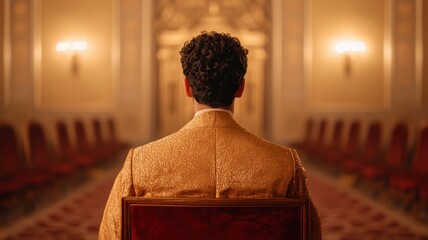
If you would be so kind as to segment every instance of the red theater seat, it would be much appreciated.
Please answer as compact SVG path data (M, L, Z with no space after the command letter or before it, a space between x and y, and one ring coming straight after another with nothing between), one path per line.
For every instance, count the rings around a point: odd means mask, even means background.
M307 199L184 199L155 199L136 197L123 198L122 239L131 239L135 240L142 239L203 239L207 240L216 239L288 239L293 240L308 239L309 221L308 203Z
M87 130L84 125L82 121L78 120L74 121L75 132L76 130L77 146L80 154L84 155L89 158L91 158L95 162L104 162L110 160L117 153L122 149L124 145L121 145L116 139L114 128L114 123L109 120L108 125L108 132L110 139L104 140L100 121L97 119L93 119L91 123L91 127L94 135L94 143L90 144L87 137Z
M406 124L402 123L398 123L394 128L392 132L391 140L385 161L381 163L368 165L361 168L361 174L363 178L370 180L375 180L381 178L383 179L388 174L392 174L398 171L403 169L405 166L405 158L406 150L408 135L408 128Z
M78 120L77 119L74 123L75 135L76 135L77 147L80 152L86 152L90 151L90 147L84 125L82 121Z
M319 123L318 127L318 131L315 139L309 143L307 149L306 147L305 152L316 157L317 157L317 155L321 150L322 149L326 147L325 142L325 137L327 125L327 121L326 119L322 119Z
M70 140L66 124L64 122L60 121L59 120L56 124L56 130L58 142L58 150L61 156L65 157L70 156L74 154Z
M19 152L19 148L18 139L12 126L1 124L0 127L0 195L16 192L26 187L39 185L44 183L49 179L49 175L25 167L23 160Z
M356 153L358 149L361 125L360 121L356 120L351 123L351 124L349 128L348 138L346 144L343 149L335 151L331 151L326 154L325 153L324 159L328 164L333 165L347 157L349 157Z
M320 149L318 154L322 159L326 159L328 156L340 151L341 147L342 137L343 125L343 121L342 119L338 119L335 123L333 128L333 132L331 140L329 145L324 147L325 148Z
M40 170L44 169L48 171L57 175L66 175L70 174L75 171L75 166L71 163L67 162L59 161L53 158L48 149L48 143L44 131L42 127L39 123L33 122L28 125L28 132L29 142L30 154L34 167L40 169Z
M410 170L392 175L389 179L391 187L398 190L403 191L416 191L419 189L421 189L420 193L423 198L426 194L426 186L428 186L428 123L422 127L420 132L412 164Z
M373 122L369 127L367 136L365 144L361 152L357 153L350 157L345 158L341 165L342 169L347 172L353 172L357 171L365 165L370 164L377 160L381 151L381 124L378 122Z
M113 146L107 142L109 141L104 140L102 133L102 129L100 121L97 119L93 119L92 123L93 131L94 129L95 140L94 149L98 157L106 160L111 158L115 155L117 151L114 146Z
M78 154L81 156L85 156L88 160L87 161L91 162L94 164L103 160L96 151L94 147L89 143L87 135L87 132L83 122L80 120L75 120L74 123L74 128L76 137Z
M426 184L421 185L419 189L419 196L420 200L425 201L423 202L428 202L428 183L424 183Z
M62 121L58 121L56 125L56 130L58 142L58 153L60 158L70 162L74 163L79 166L84 167L88 167L94 164L94 158L91 157L84 154L80 154L78 151L74 150L71 144L66 124Z
M18 148L17 141L14 130L11 126L3 125L3 123L0 127L0 195L16 191L23 187L23 181L14 175L19 172L20 168Z
M304 151L305 149L311 141L312 139L314 127L314 121L312 118L308 118L310 119L307 119L305 127L304 139L302 141L291 144L291 146L299 150Z

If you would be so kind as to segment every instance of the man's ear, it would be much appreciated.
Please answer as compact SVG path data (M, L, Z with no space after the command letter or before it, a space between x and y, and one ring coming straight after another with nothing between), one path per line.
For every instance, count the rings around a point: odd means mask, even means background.
M191 97L193 97L191 88L190 88L187 78L185 78L183 79L183 83L185 90L186 96Z
M245 84L245 78L243 78L235 95L236 98L240 98L242 95L244 90Z

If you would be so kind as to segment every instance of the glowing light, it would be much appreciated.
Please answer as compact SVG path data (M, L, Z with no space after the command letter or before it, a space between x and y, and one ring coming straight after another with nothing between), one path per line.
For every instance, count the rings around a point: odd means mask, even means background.
M70 46L69 42L60 42L56 44L56 50L59 52L64 52L69 50Z
M56 45L56 51L61 52L81 52L86 50L87 48L87 43L84 41L66 41L62 42L58 42Z
M341 42L337 44L336 45L335 49L337 53L341 54L348 53L352 53L365 52L366 50L366 46L364 42L360 41L356 41L352 42Z

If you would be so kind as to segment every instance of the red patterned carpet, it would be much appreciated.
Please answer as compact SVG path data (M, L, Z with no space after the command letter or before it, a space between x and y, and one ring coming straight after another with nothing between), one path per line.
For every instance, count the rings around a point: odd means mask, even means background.
M398 213L383 207L351 189L344 187L336 181L314 169L308 168L308 172L310 180L310 186L314 201L318 207L322 222L324 239L329 240L351 240L358 239L369 240L374 239L379 240L386 239L390 240L399 239L407 240L420 239L428 239L428 226L420 224ZM0 239L31 239L71 239L76 240L97 239L98 228L108 194L118 169L116 168L97 172L92 181L50 206L26 217L0 228Z
M93 180L89 183L48 207L16 221L0 229L0 239L33 240L87 240L97 239L99 226L106 200L114 180L117 170L111 169L103 172L99 170L93 173Z
M324 239L329 240L403 240L428 239L428 225L421 224L403 213L388 208L370 199L362 194L351 188L346 187L336 180L314 169L308 168L308 172L310 188L314 202L318 207L321 220Z

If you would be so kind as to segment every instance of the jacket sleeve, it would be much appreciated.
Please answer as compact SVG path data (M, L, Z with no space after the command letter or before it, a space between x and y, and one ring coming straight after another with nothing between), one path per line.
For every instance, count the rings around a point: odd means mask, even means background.
M291 181L287 191L287 197L304 197L309 199L310 222L310 228L311 232L309 234L309 239L313 239L315 240L322 239L321 225L320 220L317 209L313 203L310 193L308 189L308 180L305 169L303 167L297 152L295 149L292 149L292 154L295 161L294 162L295 167L294 175Z
M99 240L109 239L110 240L116 239L121 240L122 230L121 222L122 218L122 198L129 196L135 196L135 192L133 184L132 175L132 161L133 149L131 149L128 154L124 163L123 167L117 176L114 183L105 207L104 212L99 230Z

